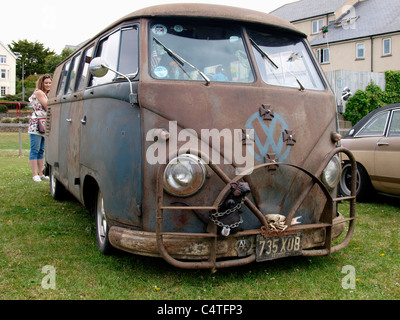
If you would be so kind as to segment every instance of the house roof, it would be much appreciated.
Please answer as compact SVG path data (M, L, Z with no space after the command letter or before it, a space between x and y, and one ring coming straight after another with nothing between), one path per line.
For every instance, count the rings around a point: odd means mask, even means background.
M312 46L330 43L372 36L375 35L382 35L396 32L400 32L400 1L386 0L366 0L355 4L354 9L335 23L331 23L328 27L328 32L325 39L322 34L319 35L310 42ZM342 18L346 19L354 17L355 23L344 27L341 24Z
M6 49L9 53L11 55L16 59L16 57L14 53L10 50L10 48L1 41L0 40L0 45L4 47L4 49Z
M302 0L287 4L269 13L275 15L291 22L302 20L314 17L333 13L344 4L347 0Z

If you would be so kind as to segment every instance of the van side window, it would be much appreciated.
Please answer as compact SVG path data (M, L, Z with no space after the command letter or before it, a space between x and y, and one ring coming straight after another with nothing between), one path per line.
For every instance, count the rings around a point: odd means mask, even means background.
M130 26L128 27L124 27L116 31L100 41L96 52L95 57L102 57L107 63L110 68L126 75L135 75L138 71L138 58L139 54L138 47L138 30L137 26ZM118 76L113 72L108 72L104 77L100 78L92 77L90 85L91 86L99 85L113 81Z
M135 75L138 71L138 31L137 27L131 27L126 29L122 29L121 40L121 46L119 60L118 71L126 75Z
M80 91L84 89L86 85L88 69L91 57L92 57L93 50L93 46L88 48L83 52L80 63L79 68L78 74L76 80L75 87L75 91Z
M78 61L81 54L77 54L79 55L74 56L71 62L70 70L69 74L67 78L67 82L66 86L67 90L66 89L66 94L68 94L72 93L74 87L75 81L76 76L79 64Z
M65 63L63 69L61 73L59 84L57 91L57 96L59 96L63 94L64 92L65 84L68 73L69 68L70 64L70 61L69 61Z
M118 53L120 37L120 32L118 31L112 34L106 38L100 41L99 45L97 49L96 57L100 57L104 58L107 63L109 67L115 70L117 69L118 59ZM92 77L91 85L98 85L110 82L116 77L116 74L112 72L108 72L103 78Z

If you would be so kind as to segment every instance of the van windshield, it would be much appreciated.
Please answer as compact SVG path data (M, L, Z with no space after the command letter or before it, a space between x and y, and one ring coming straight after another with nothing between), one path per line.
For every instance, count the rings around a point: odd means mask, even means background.
M294 87L302 89L307 89L324 90L324 86L307 49L301 38L296 37L284 34L272 34L251 30L247 30L251 42L253 46L253 51L256 58L257 64L264 82L271 85Z
M207 78L211 81L249 83L254 81L254 77L248 57L243 42L241 28L236 26L222 25L207 22L201 23L197 21L160 20L150 23L150 55L149 59L151 76L157 79L203 81Z

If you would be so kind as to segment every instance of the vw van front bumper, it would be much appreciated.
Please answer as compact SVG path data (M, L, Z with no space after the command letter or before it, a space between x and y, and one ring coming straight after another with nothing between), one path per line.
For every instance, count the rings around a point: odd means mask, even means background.
M185 210L198 210L217 211L220 203L229 191L230 185L243 179L242 175L231 179L216 165L209 163L210 168L226 183L226 187L222 190L216 199L213 206L196 206L188 207L165 205L162 178L164 167L159 168L157 180L157 198L156 232L141 231L118 226L111 226L109 233L110 241L115 248L141 255L162 257L169 263L179 268L194 269L213 269L243 265L256 261L262 261L296 255L310 256L327 255L342 249L349 243L354 230L355 220L355 197L356 179L352 178L352 196L344 198L333 198L319 178L322 172L332 157L341 152L346 154L351 161L353 173L351 177L355 177L356 163L351 153L346 148L336 148L328 155L314 175L301 167L285 163L279 163L278 166L288 166L301 172L309 177L309 184L300 194L289 211L285 214L287 227L283 230L272 230L264 215L250 199L244 197L244 204L260 220L260 228L245 230L226 236L220 235L217 231L217 226L211 220L205 233L168 232L164 231L163 224L164 211ZM323 209L319 214L317 223L291 225L291 222L302 203L314 187L319 188L327 199ZM350 201L349 216L345 218L336 212L336 203L344 200ZM339 244L333 245L333 240L340 236L345 229L348 223L347 233ZM265 163L255 167L254 172L277 163Z

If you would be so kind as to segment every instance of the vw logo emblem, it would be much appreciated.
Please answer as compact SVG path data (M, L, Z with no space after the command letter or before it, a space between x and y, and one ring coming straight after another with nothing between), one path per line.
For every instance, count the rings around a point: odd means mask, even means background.
M237 252L239 257L243 257L247 255L248 250L251 248L251 244L249 240L244 239L240 239L238 240L237 240L234 246L234 247Z
M264 121L260 116L259 111L250 117L247 122L245 127L254 130L254 140L255 144L254 149L248 147L249 152L254 152L255 159L260 163L264 163L264 157L269 153L275 153L278 162L284 162L290 153L291 146L284 143L282 137L285 130L288 130L288 126L284 120L279 114L275 113L271 121Z

